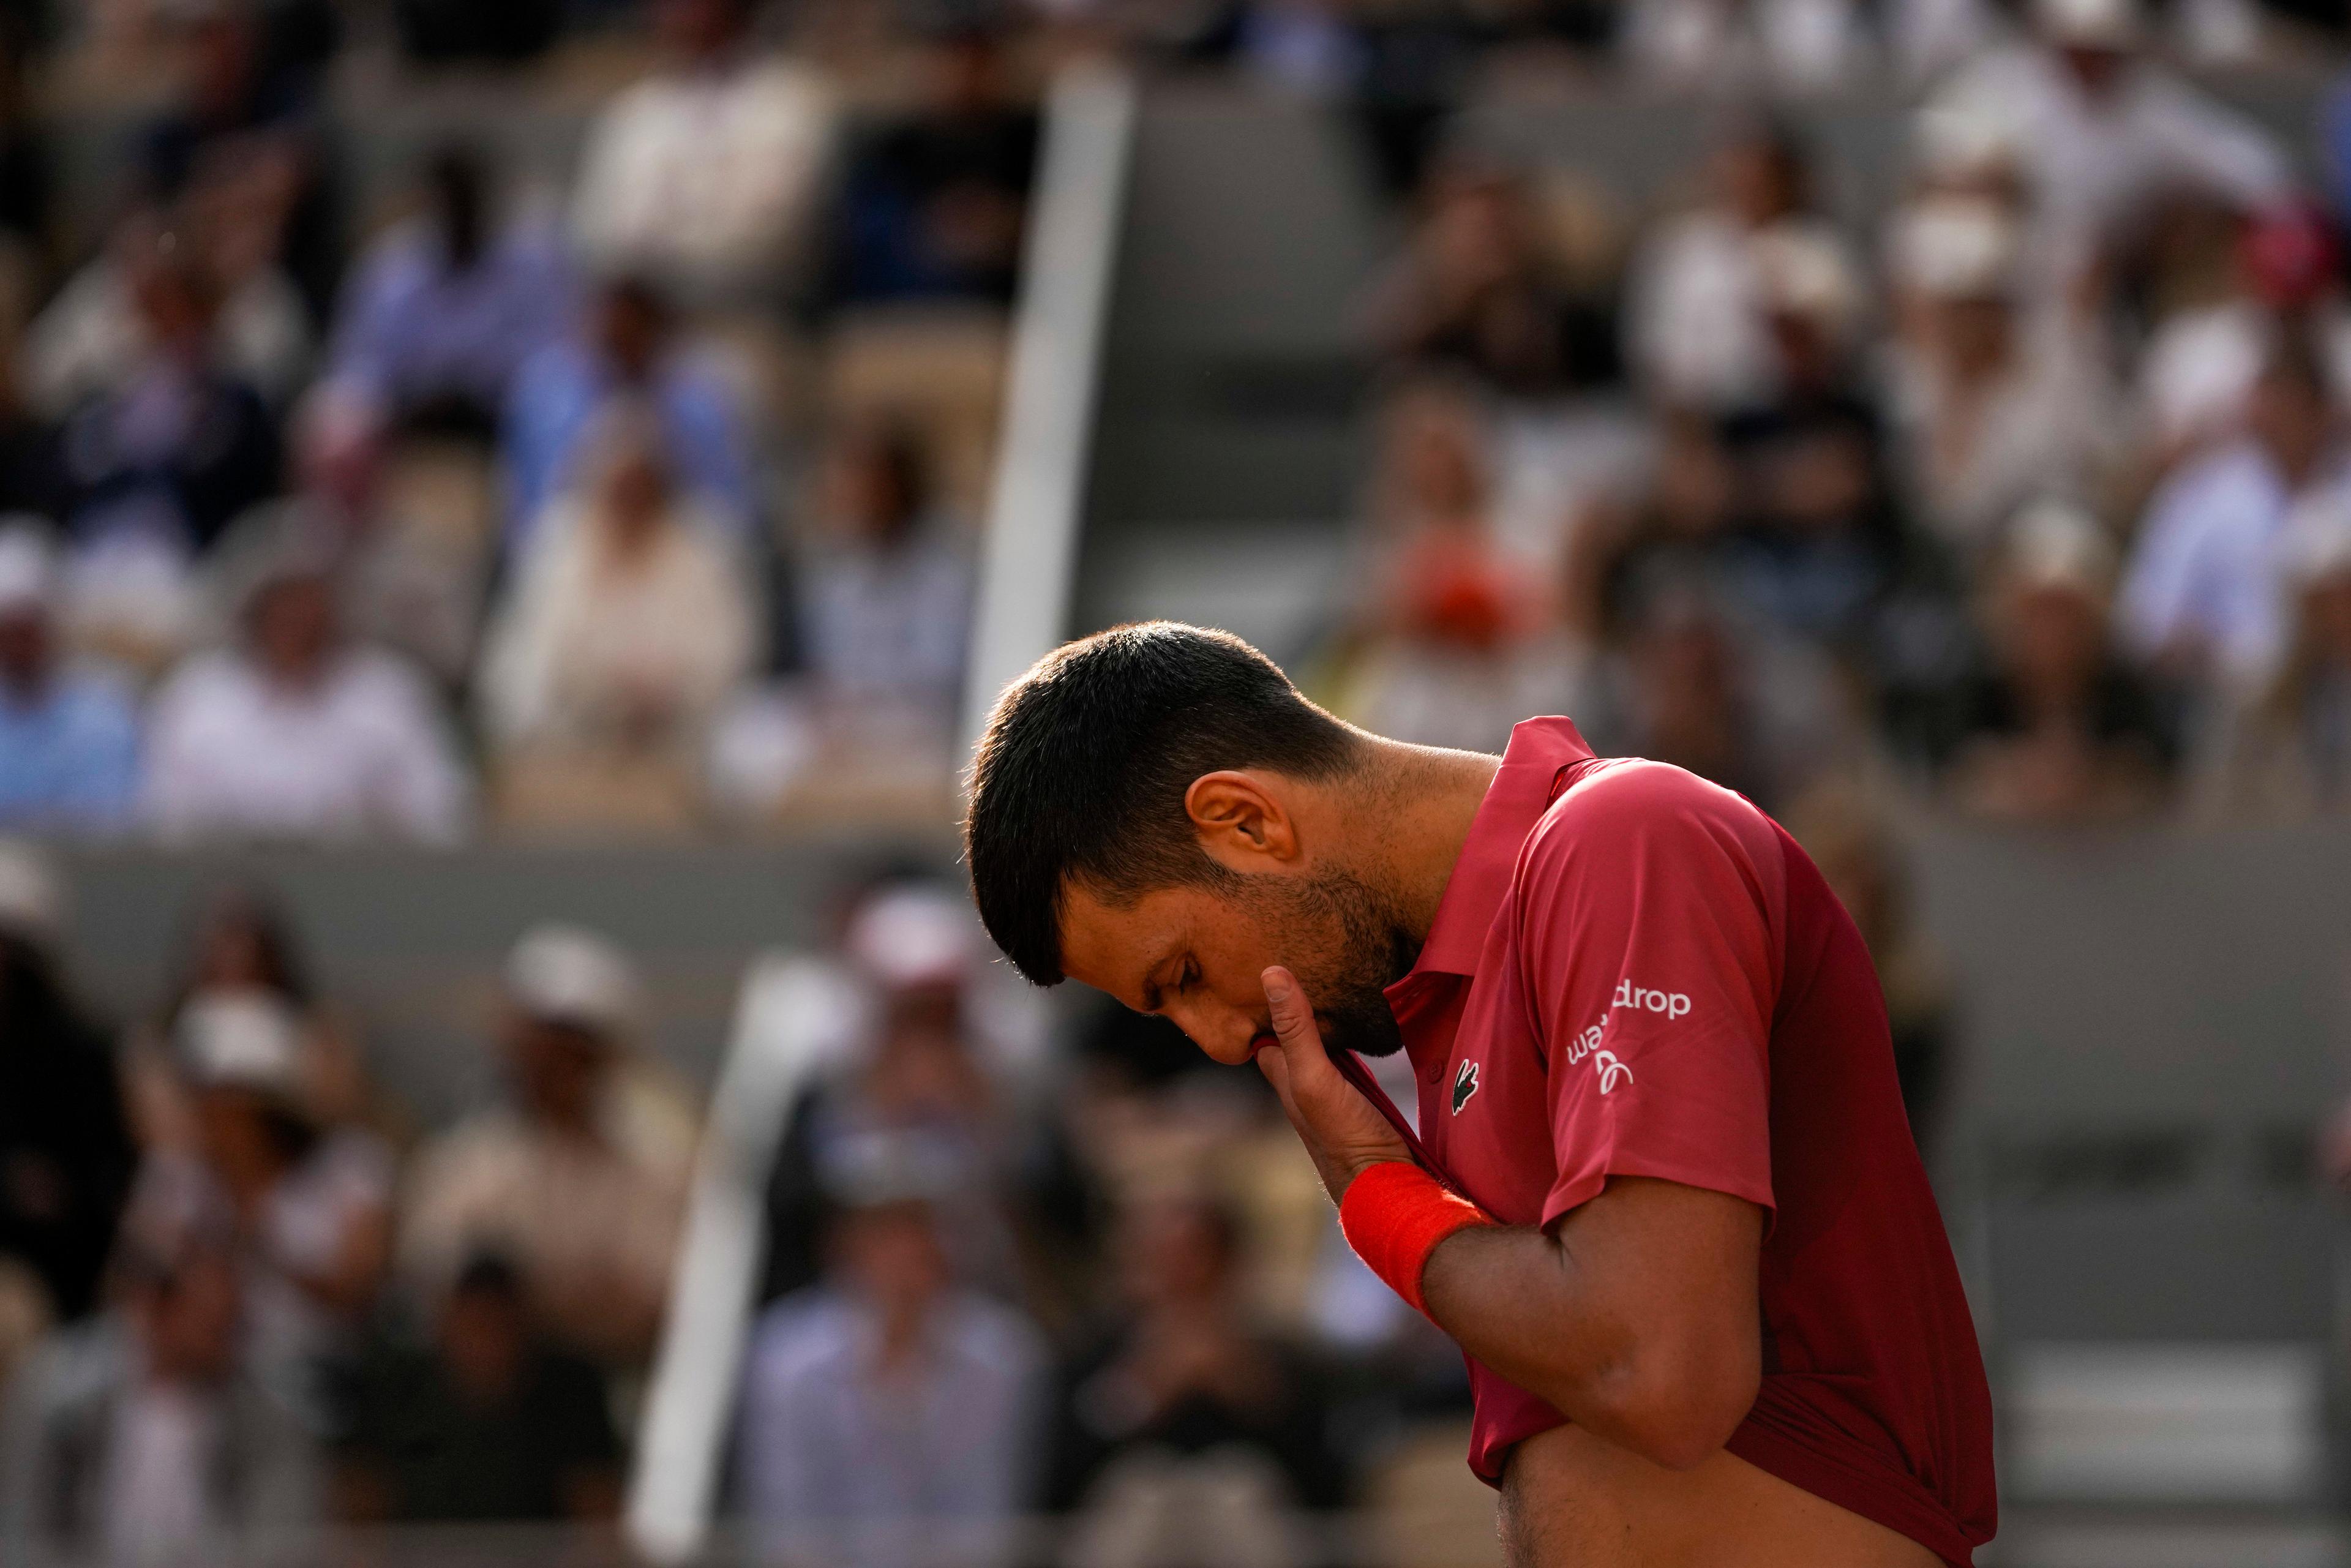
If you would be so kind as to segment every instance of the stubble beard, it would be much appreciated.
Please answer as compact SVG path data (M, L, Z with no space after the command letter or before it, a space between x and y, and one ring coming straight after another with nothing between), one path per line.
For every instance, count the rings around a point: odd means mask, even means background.
M1403 978L1416 962L1420 943L1377 890L1350 873L1332 870L1283 894L1294 906L1287 915L1303 929L1332 932L1336 947L1317 963L1293 969L1313 1005L1325 1045L1374 1058L1391 1056L1405 1048L1401 1031L1384 994L1385 988Z

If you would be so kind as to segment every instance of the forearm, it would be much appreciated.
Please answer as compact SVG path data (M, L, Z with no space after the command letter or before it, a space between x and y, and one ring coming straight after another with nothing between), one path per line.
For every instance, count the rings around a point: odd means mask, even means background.
M1437 1245L1421 1279L1427 1312L1468 1354L1509 1381L1541 1397L1574 1423L1625 1447L1641 1448L1637 1412L1628 1422L1626 1407L1639 1361L1637 1339L1604 1303L1600 1289L1561 1242L1537 1229L1499 1226L1466 1228Z
M1348 1189L1341 1216L1350 1239L1377 1272L1488 1367L1549 1403L1579 1426L1654 1462L1674 1468L1697 1464L1719 1448L1752 1403L1761 1372L1760 1328L1750 1270L1760 1227L1750 1206L1721 1196L1659 1182L1618 1181L1553 1229L1499 1226L1408 1166L1389 1163L1369 1171Z

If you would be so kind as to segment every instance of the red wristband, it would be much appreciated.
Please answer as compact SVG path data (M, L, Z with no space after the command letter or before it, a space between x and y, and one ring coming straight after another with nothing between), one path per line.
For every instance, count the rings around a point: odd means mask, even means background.
M1346 1239L1365 1263L1411 1306L1427 1315L1420 1282L1429 1257L1438 1243L1461 1229L1495 1223L1474 1205L1448 1191L1416 1164L1394 1159L1371 1166L1352 1180L1341 1204L1340 1219Z

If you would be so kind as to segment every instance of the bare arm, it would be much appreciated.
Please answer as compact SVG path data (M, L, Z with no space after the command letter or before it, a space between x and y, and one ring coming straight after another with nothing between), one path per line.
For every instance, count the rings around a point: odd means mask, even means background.
M1721 1447L1752 1405L1761 1374L1757 1273L1762 1229L1760 1209L1743 1199L1666 1181L1614 1177L1600 1194L1546 1231L1517 1227L1476 1228L1447 1238L1432 1254L1421 1284L1431 1315L1476 1358L1598 1436L1664 1467L1695 1467ZM1269 991L1278 1043L1257 1056L1335 1202L1364 1167L1410 1155L1387 1122L1329 1062L1306 1001L1285 971L1269 970Z
M1758 1258L1762 1229L1759 1209L1742 1199L1665 1181L1614 1177L1601 1196L1578 1207L1549 1232L1521 1228L1477 1228L1449 1237L1431 1256L1422 1286L1432 1316L1472 1355L1596 1435L1669 1469L1694 1467L1722 1447L1754 1402L1761 1376Z

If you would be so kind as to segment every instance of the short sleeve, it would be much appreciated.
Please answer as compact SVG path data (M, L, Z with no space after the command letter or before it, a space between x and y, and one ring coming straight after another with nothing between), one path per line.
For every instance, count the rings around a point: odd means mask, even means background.
M1525 998L1544 1052L1557 1176L1542 1208L1545 1226L1599 1194L1610 1176L1650 1176L1729 1194L1771 1210L1768 1045L1779 979L1784 867L1776 829L1744 799L1667 765L1629 761L1603 768L1571 788L1530 837L1518 870L1514 914Z

